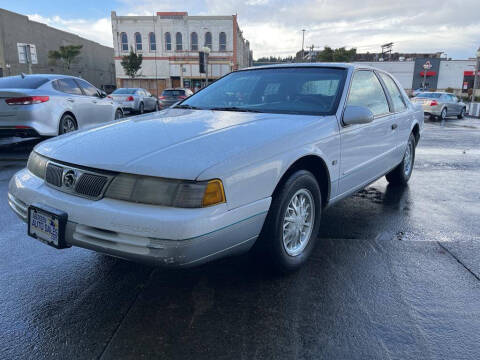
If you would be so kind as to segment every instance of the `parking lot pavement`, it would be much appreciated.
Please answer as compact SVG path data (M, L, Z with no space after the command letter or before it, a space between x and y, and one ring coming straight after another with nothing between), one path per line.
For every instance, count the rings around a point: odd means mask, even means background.
M295 274L285 277L274 277L247 255L226 259L188 270L167 270L140 265L76 248L59 251L48 247L26 236L26 226L7 208L6 195L9 177L25 163L9 163L0 170L0 215L2 259L0 269L0 358L162 358L229 359L233 358L446 359L477 359L480 352L480 213L478 183L480 172L480 120L468 119L428 123L417 151L415 170L408 188L391 187L382 178L364 190L332 207L324 213L320 241L307 265Z

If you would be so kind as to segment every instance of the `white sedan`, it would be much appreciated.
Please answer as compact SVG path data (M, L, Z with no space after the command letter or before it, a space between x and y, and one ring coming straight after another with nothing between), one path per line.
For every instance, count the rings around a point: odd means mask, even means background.
M294 270L305 262L315 245L324 209L385 175L390 183L406 185L414 166L415 150L423 128L423 111L411 103L395 79L383 71L350 64L289 64L248 69L231 73L170 109L55 138L37 145L30 157L27 167L14 175L9 184L8 200L13 211L28 224L28 235L59 249L77 246L123 258L170 266L190 266L254 248L277 269L284 272Z

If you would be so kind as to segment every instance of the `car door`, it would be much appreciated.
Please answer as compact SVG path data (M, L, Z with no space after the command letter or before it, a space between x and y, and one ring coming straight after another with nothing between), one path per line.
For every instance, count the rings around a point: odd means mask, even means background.
M382 81L390 102L391 110L393 109L395 120L394 124L397 126L395 133L396 136L395 141L396 150L391 153L391 162L392 166L395 165L401 161L404 155L405 147L409 138L414 115L409 109L407 105L407 101L401 91L397 84L390 75L379 71L379 76Z
M462 107L458 100L458 98L454 95L447 95L450 97L452 106L452 115L457 115L461 113Z
M150 110L154 110L156 106L156 100L152 95L152 94L145 90L146 98L146 102L147 100L149 105L148 109Z
M358 70L353 74L346 105L365 106L373 112L374 119L371 123L342 126L340 131L341 141L341 156L339 190L340 194L351 192L364 186L384 174L391 166L391 158L396 144L395 135L396 127L394 114L390 111L390 107L383 86L375 73L370 70Z
M89 104L86 100L82 91L78 84L75 82L73 78L62 78L54 81L53 85L55 89L65 94L64 101L64 105L65 109L69 109L75 117L79 129L83 127L89 120Z
M82 89L84 93L85 98L88 99L89 106L89 110L90 118L87 125L99 124L113 120L114 116L113 107L113 101L108 98L102 98L100 95L101 92L94 86L86 81L82 79L75 79Z

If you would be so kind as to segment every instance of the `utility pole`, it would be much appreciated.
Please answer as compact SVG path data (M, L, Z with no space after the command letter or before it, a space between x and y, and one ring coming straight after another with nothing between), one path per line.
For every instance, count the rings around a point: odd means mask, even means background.
M304 29L302 29L302 58L301 60L303 63L304 59L304 37L306 30Z
M470 110L471 108L472 110L472 106L475 99L475 92L477 88L478 84L478 74L480 66L479 67L480 53L480 46L477 50L476 55L476 59L474 77L474 81L472 94Z

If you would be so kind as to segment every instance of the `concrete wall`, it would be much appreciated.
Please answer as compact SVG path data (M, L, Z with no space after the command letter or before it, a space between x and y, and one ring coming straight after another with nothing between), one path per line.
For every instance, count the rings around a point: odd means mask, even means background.
M463 84L464 75L464 71L474 71L475 65L475 60L453 60L451 61L442 61L440 64L440 75L437 87L440 89L445 89L449 87L455 89L461 89Z
M28 65L19 63L17 43L35 44L37 51L38 64L32 64L32 73L69 74L84 78L96 86L115 84L115 72L113 58L113 49L70 33L55 29L44 24L29 20L26 16L0 9L0 66L3 70L3 76L16 75L22 72L28 73ZM59 62L56 66L48 58L48 50L56 50L63 45L84 45L76 63L72 65L69 71ZM10 64L10 69L6 69L6 64Z

